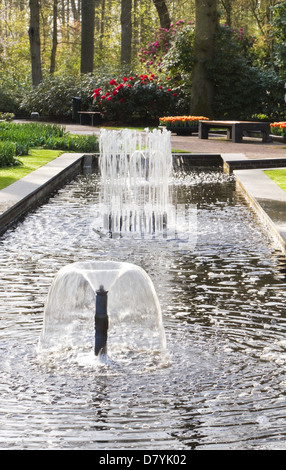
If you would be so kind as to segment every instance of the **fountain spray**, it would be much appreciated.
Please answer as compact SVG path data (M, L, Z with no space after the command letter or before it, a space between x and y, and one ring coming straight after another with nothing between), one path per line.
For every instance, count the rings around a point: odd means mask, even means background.
M107 302L107 297L108 291L105 291L104 286L101 285L99 289L96 292L96 297L95 320L95 355L98 356L106 355L107 351L107 335L108 327Z

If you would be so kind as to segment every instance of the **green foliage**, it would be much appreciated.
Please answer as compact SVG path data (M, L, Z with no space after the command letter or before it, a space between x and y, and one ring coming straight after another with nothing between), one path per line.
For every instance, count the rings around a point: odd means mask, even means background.
M31 123L15 124L17 123L0 122L0 140L5 141L14 142L16 146L16 155L23 155L27 154L30 148L44 145L46 141L52 138L62 137L65 133L65 128L62 126L51 124Z
M14 113L12 113L0 112L0 120L8 121L8 122L13 120L15 117Z
M3 88L0 88L0 109L1 113L14 113L18 110L19 106L19 105L16 98L8 91Z
M286 0L280 2L272 8L273 18L272 20L273 34L276 40L274 46L274 52L275 64L280 70L285 79L286 77L286 71L285 73L286 65Z
M109 121L119 121L127 123L135 120L151 122L156 121L162 115L168 115L176 112L181 104L177 91L171 88L167 80L164 82L153 74L150 75L144 74L125 77L118 80L112 79L104 89L98 88L94 90L94 108L100 111L105 119Z
M208 64L209 79L213 82L215 91L213 107L217 118L232 119L251 119L252 115L262 113L267 114L269 118L276 119L281 113L285 113L285 108L283 94L283 82L280 76L275 72L273 68L265 69L254 65L255 60L255 56L253 48L254 41L252 36L245 35L242 29L238 30L234 30L226 26L220 26L217 31L216 42L216 54L213 62Z
M71 76L56 76L50 75L44 79L36 88L32 88L25 96L21 104L22 109L29 113L34 112L38 112L41 116L66 117L71 116L72 97L77 96L80 91L78 82Z
M66 135L62 137L57 137L49 139L43 144L43 148L52 149L62 150L66 151L85 152L90 153L98 151L98 140L95 135L89 136L84 136Z
M15 158L16 152L16 144L12 142L1 142L0 140L0 167L13 166L19 165L21 163Z
M171 26L170 29L163 28L159 28L155 33L155 41L151 42L145 47L141 48L138 55L139 61L144 66L146 73L150 74L153 72L157 74L161 69L164 58L170 49L174 41L182 30L184 31L186 26L184 20L179 20L176 24ZM194 23L188 23L189 25Z
M179 87L180 91L187 97L189 97L191 90L191 77L195 59L194 54L194 47L195 27L194 23L190 22L185 25L181 25L181 27L173 37L168 50L162 61L161 68L170 78L173 86Z
M64 126L52 124L32 123L15 124L15 123L0 122L0 167L14 165L19 163L15 157L28 154L30 149L34 147L40 147L52 149L73 151L82 152L94 152L98 151L98 141L96 136L73 136L66 132Z

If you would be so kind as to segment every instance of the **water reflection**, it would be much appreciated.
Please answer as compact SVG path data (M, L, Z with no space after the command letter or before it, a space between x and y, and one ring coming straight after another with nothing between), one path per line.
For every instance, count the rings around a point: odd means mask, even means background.
M285 418L286 362L285 258L277 251L267 233L245 204L241 195L235 192L233 181L214 173L181 176L176 189L176 201L197 204L197 245L190 250L179 244L160 239L137 240L130 237L112 240L100 238L90 228L98 193L97 175L83 175L1 238L0 330L1 370L0 393L0 448L117 449L268 449L285 448L286 422ZM105 365L95 371L94 364L67 355L62 361L52 357L46 363L38 357L36 348L42 325L44 303L54 275L63 266L76 261L87 261L91 259L127 261L140 265L152 279L162 307L169 357L164 364L147 364L131 354L121 355L116 366Z

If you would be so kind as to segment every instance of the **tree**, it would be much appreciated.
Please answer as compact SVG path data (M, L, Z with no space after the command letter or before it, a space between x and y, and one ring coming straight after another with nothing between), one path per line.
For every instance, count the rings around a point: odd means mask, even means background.
M56 65L56 55L58 40L58 31L57 27L58 13L58 0L53 0L53 25L52 46L51 54L50 67L50 72L52 75L55 71Z
M171 22L168 9L165 1L163 0L153 0L153 2L157 10L158 16L159 16L160 24L161 28L170 29L171 23Z
M121 65L131 65L132 40L132 0L121 0Z
M214 57L215 47L215 34L217 23L217 0L196 0L196 27L194 45L194 54L195 60L192 75L191 113L194 115L201 115L212 118L213 114L212 104L213 100L213 84L207 77L206 63L212 61Z
M29 36L30 42L31 65L32 69L32 80L33 86L38 86L42 79L41 55L40 42L40 30L39 23L40 9L39 0L29 0L30 16Z
M81 9L82 14L81 37L81 74L89 73L93 73L94 55L94 37L95 15L95 0L82 0Z

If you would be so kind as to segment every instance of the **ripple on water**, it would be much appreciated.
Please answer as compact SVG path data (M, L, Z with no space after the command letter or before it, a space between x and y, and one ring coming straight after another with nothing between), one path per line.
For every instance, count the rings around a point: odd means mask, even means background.
M91 229L98 195L98 176L93 174L82 175L2 237L0 241L1 272L0 295L1 374L0 395L0 448L119 449L259 449L284 448L286 427L285 414L286 368L285 277L285 259L275 248L263 227L245 204L241 195L235 192L232 178L213 172L186 174L175 187L175 196L178 203L189 202L197 206L197 243L192 249L174 241L129 238L115 239L101 238ZM37 346L43 320L43 310L48 290L55 275L61 267L75 261L87 261L91 259L126 261L140 265L152 279L162 307L167 343L167 355L127 352L122 343L107 363L101 364L86 350L63 350L59 356L56 351L44 358L38 355Z

